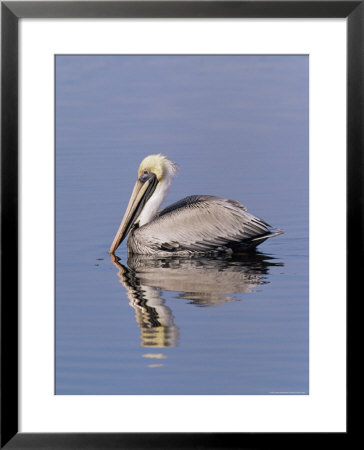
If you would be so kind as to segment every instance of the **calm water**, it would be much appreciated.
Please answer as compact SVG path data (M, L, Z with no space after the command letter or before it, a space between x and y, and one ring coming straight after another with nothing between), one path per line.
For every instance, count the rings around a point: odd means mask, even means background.
M308 56L56 56L56 394L239 394L308 393ZM255 255L225 258L156 258L128 257L124 241L114 258L107 253L123 214L134 184L139 163L146 155L160 152L167 155L178 164L180 169L165 203L169 204L191 194L213 194L240 201L254 214L276 227L285 229L285 234L264 242Z

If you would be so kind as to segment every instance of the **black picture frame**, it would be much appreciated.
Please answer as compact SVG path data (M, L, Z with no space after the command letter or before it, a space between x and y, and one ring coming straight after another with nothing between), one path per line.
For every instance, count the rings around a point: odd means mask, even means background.
M360 291L359 282L364 272L363 258L356 258L359 249L361 257L363 249L363 200L364 98L364 1L318 1L314 0L298 1L238 1L27 1L1 1L1 62L2 66L1 85L1 294L1 448L12 449L102 449L111 448L126 449L153 448L157 449L208 448L255 448L277 446L295 448L297 443L304 445L313 440L318 445L329 442L327 433L108 433L18 433L18 273L18 51L18 23L21 18L242 18L347 18L347 176L347 305ZM348 420L347 433L331 433L337 444L347 448L350 428Z

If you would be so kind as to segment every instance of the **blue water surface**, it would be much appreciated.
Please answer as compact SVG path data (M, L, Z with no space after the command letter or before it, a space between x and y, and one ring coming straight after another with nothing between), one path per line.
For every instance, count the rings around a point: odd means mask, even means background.
M61 55L56 57L56 382L55 394L309 394L308 340L309 322L308 267L308 55L244 55L216 56ZM179 170L166 201L166 205L192 194L212 194L240 201L254 214L274 226L285 230L284 234L264 242L256 255L245 255L228 258L177 258L153 260L128 256L125 241L116 253L120 259L110 257L108 250L121 220L135 182L139 163L145 155L162 152L178 164Z

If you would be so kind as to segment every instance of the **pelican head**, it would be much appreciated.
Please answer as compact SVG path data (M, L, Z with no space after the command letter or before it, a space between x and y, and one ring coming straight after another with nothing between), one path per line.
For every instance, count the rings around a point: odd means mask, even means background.
M171 182L177 170L177 165L162 154L152 154L143 159L138 169L138 177L136 182L123 218L110 248L109 253L113 254L120 244L135 225L141 226L153 220L160 206L168 192Z

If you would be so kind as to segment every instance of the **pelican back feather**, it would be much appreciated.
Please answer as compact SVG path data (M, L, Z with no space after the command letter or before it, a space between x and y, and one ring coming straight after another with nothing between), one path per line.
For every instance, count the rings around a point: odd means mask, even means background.
M269 224L247 212L246 208L238 202L218 197L205 195L193 195L185 198L167 207L158 213L154 220L140 227L133 230L129 237L128 243L129 251L138 254L162 254L169 255L173 254L186 255L199 253L204 254L208 253L246 251L254 248L268 238L282 233L282 230L274 230Z

